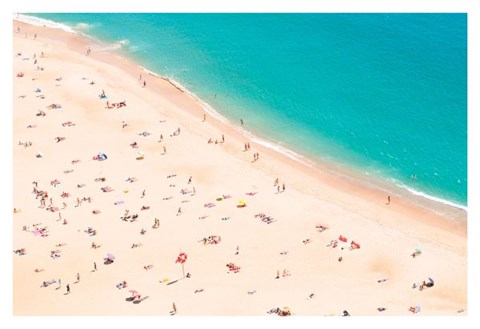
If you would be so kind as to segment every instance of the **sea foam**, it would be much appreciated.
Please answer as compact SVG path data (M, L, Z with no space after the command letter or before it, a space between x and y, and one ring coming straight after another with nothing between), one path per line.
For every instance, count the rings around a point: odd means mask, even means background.
M23 22L37 26L42 26L50 28L59 29L63 30L67 32L77 34L75 30L68 26L64 24L59 23L49 20L44 19L37 17L21 14L14 14L13 18L19 21Z

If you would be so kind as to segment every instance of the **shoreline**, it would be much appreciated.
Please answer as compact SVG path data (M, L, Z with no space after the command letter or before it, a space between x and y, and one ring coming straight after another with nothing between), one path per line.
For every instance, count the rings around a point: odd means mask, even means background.
M207 113L200 100L186 95L167 80L149 75L143 89L137 75L148 71L115 52L100 51L103 45L84 37L13 21L14 45L14 177L13 206L22 210L13 215L14 248L27 247L27 256L13 256L14 315L105 314L167 315L173 300L185 315L264 315L271 307L290 305L298 315L336 315L344 308L366 315L379 314L376 307L387 306L386 315L410 315L408 308L413 303L422 303L422 315L449 314L466 315L467 303L466 275L467 227L465 211L448 207L441 216L428 208L409 203L409 199L393 192L391 204L386 204L386 194L360 180L348 179L325 168L311 168L250 138L242 130ZM32 180L38 180L40 189L54 178L62 180L61 188L47 186L58 204L60 190L84 196L92 196L92 205L61 210L69 220L68 226L57 222L57 215L38 208L30 192ZM126 279L131 287L149 295L150 299L137 306L128 303L114 284ZM179 277L180 266L174 262L179 249L190 254L186 269L193 277L168 287L157 280ZM72 285L73 294L65 297L49 288L38 288L39 281L52 276ZM361 250L328 249L325 244L344 233L362 244ZM23 61L15 52L22 51L28 56L45 50L45 72L34 71L29 60ZM22 232L22 226L38 222L48 224L51 236L45 239ZM153 208L140 211L141 221L127 223L118 219L125 207L139 209L146 204ZM433 290L421 292L410 289L411 284L426 276L435 276L438 283ZM107 109L97 95L104 88L110 102L127 101L127 110ZM59 111L49 110L47 118L37 118L31 114L53 101L67 107ZM51 260L48 254L54 243L68 242L61 260ZM99 232L94 241L106 246L99 250L90 248L91 239L81 231L92 225ZM203 235L221 235L223 243L214 246L200 245L197 240ZM109 194L99 190L101 184L92 181L103 174L115 190ZM140 142L146 160L137 162L138 153L127 145L133 140ZM179 188L189 188L188 176L192 177L198 192L179 196ZM113 266L100 264L105 252L113 252L118 259ZM158 135L138 137L139 130L165 133L164 144L157 142ZM220 194L232 194L233 200L216 201L214 209L204 206ZM287 191L275 193L272 183L276 176L286 183ZM255 218L260 211L272 215L277 220L269 225ZM225 272L225 262L236 261L242 268L240 273ZM91 160L91 152L108 152L106 163ZM48 98L42 100L31 96L38 84ZM277 269L290 269L293 274L274 280ZM424 252L420 260L414 260L409 254L419 246ZM33 149L16 145L17 140L33 140ZM154 216L161 219L160 230L149 229ZM226 143L207 144L208 138L219 139L224 134ZM248 208L235 207L238 197L247 200ZM66 141L54 143L52 134L64 134ZM330 228L321 234L313 228L319 223ZM59 127L66 120L73 120L78 127ZM77 272L82 274L82 284L71 283ZM136 175L138 183L125 182L126 175ZM243 144L249 140L253 150L243 153ZM16 25L31 36L16 35ZM182 128L180 138L166 133ZM132 241L144 243L141 249L130 247ZM44 159L34 159L37 151L45 152ZM100 265L98 273L91 270L94 260ZM252 161L252 152L260 153L260 161ZM25 70L26 78L15 77L19 70ZM143 226L148 228L147 235L137 234ZM45 274L32 271L37 267L45 267ZM30 123L39 123L35 129L25 129ZM125 206L114 204L119 198L126 201ZM147 190L146 199L139 198L143 188ZM282 249L291 251L291 256L281 254ZM91 47L92 53L85 57L86 47ZM379 282L384 277L390 278L386 285ZM102 211L98 214L91 213L95 206ZM77 184L84 182L88 185L80 190ZM166 145L168 152L161 153L161 145ZM179 178L164 178L174 172ZM120 128L124 119L130 126ZM230 306L232 297L239 302ZM175 196L170 202L163 197ZM27 95L27 101L16 96ZM180 205L184 214L176 212ZM240 255L233 254L240 246ZM82 159L74 165L72 159Z
M289 146L282 146L271 140L267 136L261 137L255 132L244 129L232 122L213 108L210 104L203 100L176 80L158 73L138 64L125 53L122 53L123 42L105 43L90 36L77 31L66 25L41 18L21 14L19 21L39 27L45 26L73 34L98 45L101 52L109 52L121 57L131 65L135 66L152 77L165 80L173 87L200 104L204 111L212 116L223 124L228 126L246 138L272 151L297 162L308 170L313 169L313 173L323 171L328 171L330 175L337 176L341 179L348 179L357 184L365 184L374 189L403 199L407 199L416 206L433 211L442 216L454 216L459 219L463 217L466 221L468 210L468 204L466 205L418 190L410 186L403 181L394 182L395 178L384 176L377 178L371 176L352 164L316 158L312 155L301 154ZM461 214L462 210L465 214Z

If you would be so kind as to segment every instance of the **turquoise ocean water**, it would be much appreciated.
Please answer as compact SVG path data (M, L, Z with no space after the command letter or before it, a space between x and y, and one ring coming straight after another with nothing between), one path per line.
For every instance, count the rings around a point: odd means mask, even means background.
M53 21L110 44L149 70L176 80L233 123L238 124L241 117L245 122L245 127L256 135L315 160L331 161L349 166L375 177L381 177L421 194L465 207L467 203L467 16L462 14L92 14L28 14L35 17Z

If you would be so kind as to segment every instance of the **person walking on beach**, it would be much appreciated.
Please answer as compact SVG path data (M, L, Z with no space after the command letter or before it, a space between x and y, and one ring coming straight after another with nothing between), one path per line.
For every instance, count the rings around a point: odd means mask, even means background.
M95 261L94 264L94 271L97 271L97 266Z
M284 182L282 185L282 192L285 192L285 187L286 189Z
M240 120L241 125L245 124L244 123L243 119L240 119Z
M66 287L67 294L70 294L70 287L68 283Z
M144 198L145 196L145 192L147 191L143 190L141 198Z
M58 288L61 288L61 280L59 277L58 284Z
M77 283L80 282L80 276L78 272L77 275Z
M91 48L89 47L88 47L86 53L87 57L91 52Z
M179 207L177 212L177 216L182 214L182 212L181 207Z
M390 194L389 196L388 194L387 199L388 200L387 204L390 204L391 200Z

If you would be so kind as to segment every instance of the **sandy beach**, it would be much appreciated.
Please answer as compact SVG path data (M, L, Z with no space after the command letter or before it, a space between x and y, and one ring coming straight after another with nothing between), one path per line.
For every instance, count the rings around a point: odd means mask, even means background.
M13 216L13 315L49 315L266 316L382 316L467 315L467 214L464 210L422 199L385 184L381 190L374 183L336 173L327 163L311 167L260 145L247 137L248 121L241 128L218 120L207 112L200 101L166 79L149 73L136 64L108 50L108 46L72 33L13 21Z

